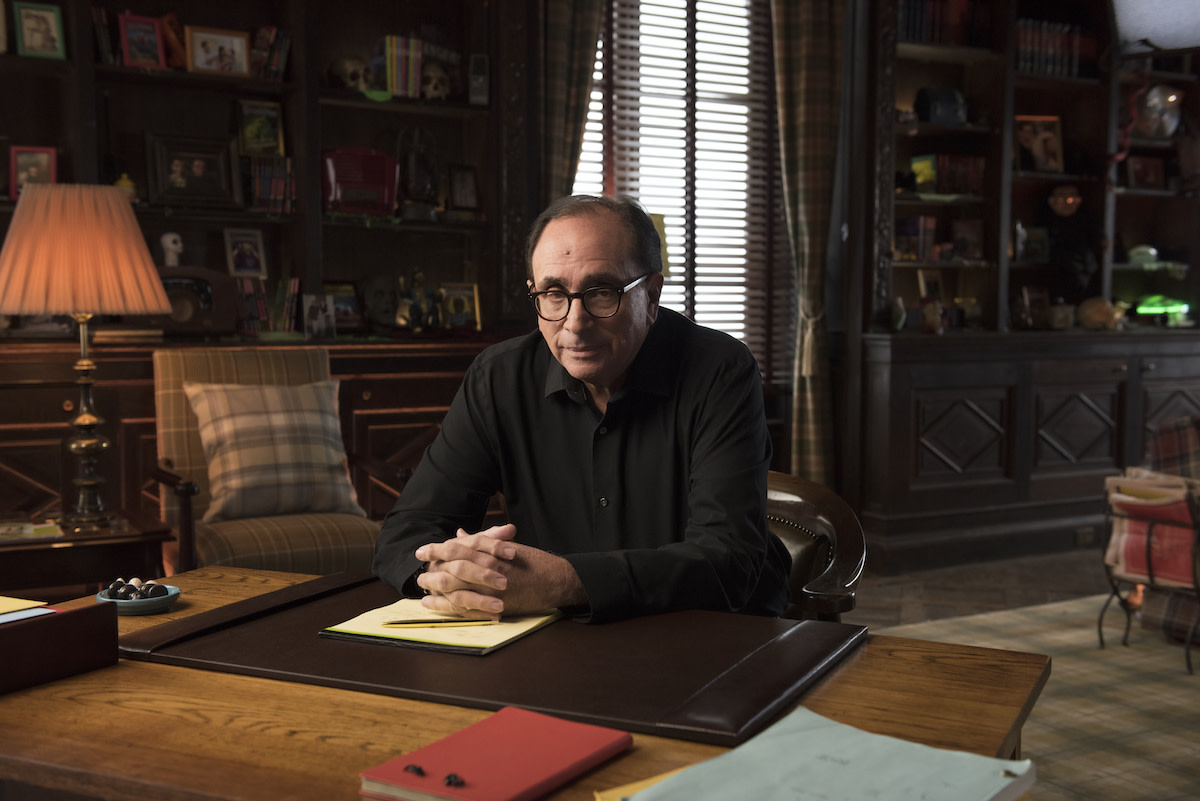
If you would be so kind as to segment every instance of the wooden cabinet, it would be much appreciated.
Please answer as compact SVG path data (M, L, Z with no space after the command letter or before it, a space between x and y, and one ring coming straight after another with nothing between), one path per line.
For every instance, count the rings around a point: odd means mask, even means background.
M340 381L339 408L347 451L400 469L414 467L422 455L424 443L437 429L470 363L488 341L470 340L416 344L329 344L331 375ZM78 356L77 346L65 344L9 344L0 349L0 488L0 515L36 519L58 512L63 498L72 503L71 482L77 471L78 461L66 451L64 442L73 432L70 421L79 398L71 365ZM106 421L99 429L112 442L97 468L106 481L102 494L107 510L135 510L156 520L158 485L144 478L156 460L152 351L148 346L100 346L90 351L98 366L95 390L96 408ZM396 494L372 479L366 470L355 469L352 477L364 508L377 520L390 509Z
M865 340L865 415L861 513L874 568L894 571L1097 544L1104 520L1104 477L1146 462L1150 434L1159 422L1200 411L1200 364L1192 334L1164 332L1140 334L1116 333L1101 336L1052 332L1028 332L997 335L982 333L931 338L870 335Z
M1103 519L1103 478L1144 462L1151 431L1160 421L1200 411L1200 339L1188 328L1166 328L1161 318L1139 317L1124 331L1082 330L1067 314L1061 330L1051 330L1053 303L1097 296L1132 304L1146 293L1167 294L1196 307L1200 300L1191 263L1200 251L1192 153L1192 139L1124 141L1131 91L1159 84L1176 84L1192 102L1200 102L1193 63L1183 56L1152 60L1148 71L1132 72L1118 57L1108 4L1089 0L944 2L859 3L868 20L857 43L865 49L857 126L873 159L848 217L871 227L861 264L850 265L846 286L862 288L851 304L862 302L861 326L847 331L839 360L846 369L841 493L857 504L868 535L872 567L893 571L1068 548L1097 542ZM983 165L969 186L914 186L913 168L932 153L934 165ZM1160 156L1165 186L1130 186L1129 157ZM1148 270L1128 264L1130 245L1159 245L1174 269ZM934 290L947 310L940 335L918 332L917 320ZM1070 224L1048 202L1055 191L1075 197ZM1068 290L1077 257L1089 279L1077 293ZM955 230L978 218L973 236L967 253ZM909 308L908 325L897 331L896 298ZM914 248L909 234L931 234Z

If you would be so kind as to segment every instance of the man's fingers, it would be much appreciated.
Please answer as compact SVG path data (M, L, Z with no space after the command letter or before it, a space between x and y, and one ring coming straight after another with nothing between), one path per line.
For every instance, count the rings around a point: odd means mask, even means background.
M491 566L499 563L490 557L473 551L474 559L436 560L429 563L428 569L417 577L417 584L428 591L445 594L462 588L476 588L502 591L507 588L508 580L505 575Z
M453 613L468 619L482 619L499 620L503 612L504 604L500 599L466 590L460 590L444 595L430 595L422 598L422 604L425 608L445 613Z

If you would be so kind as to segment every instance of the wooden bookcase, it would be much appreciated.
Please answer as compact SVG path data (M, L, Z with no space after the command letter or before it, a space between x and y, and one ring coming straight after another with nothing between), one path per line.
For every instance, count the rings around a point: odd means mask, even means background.
M182 264L226 272L224 229L255 229L262 233L268 265L267 291L296 276L304 293L322 293L326 283L354 283L362 297L373 287L391 288L421 273L430 291L447 282L478 283L485 326L526 325L532 318L518 291L523 286L522 241L537 206L538 167L526 157L537 150L537 65L531 59L540 25L530 4L456 0L439 3L394 3L360 0L334 4L284 0L182 2L94 0L60 4L66 60L28 57L16 53L11 5L6 6L10 42L0 58L0 104L10 110L0 123L4 183L0 197L7 197L9 145L53 147L59 182L112 183L126 173L136 186L138 216L154 258L161 261L160 235L173 231L183 238ZM289 213L252 211L247 202L205 206L152 198L161 179L152 172L148 135L176 142L182 137L218 142L237 142L239 100L274 102L282 107L284 148L292 166L296 199ZM264 25L286 30L292 42L281 80L128 66L103 62L92 13L101 8L114 21L122 12L156 18L173 11L183 25L253 34ZM341 148L370 148L405 161L417 151L418 141L422 167L431 177L436 207L444 206L451 169L467 169L476 179L477 213L418 219L327 213L322 204L323 152ZM385 34L420 37L438 43L457 60L451 96L445 99L405 98L377 101L343 87L332 73L336 62L351 56L370 61L375 42ZM471 60L487 66L484 102L468 102ZM0 199L0 234L16 203ZM407 333L380 326L376 333L404 338ZM234 160L244 178L248 161L240 154Z

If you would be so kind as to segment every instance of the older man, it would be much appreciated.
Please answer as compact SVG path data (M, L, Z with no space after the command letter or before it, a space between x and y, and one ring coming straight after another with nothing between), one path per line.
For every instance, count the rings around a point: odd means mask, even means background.
M436 438L382 526L374 571L409 596L423 594L426 607L484 619L560 607L579 620L599 622L642 614L697 607L778 616L788 603L789 555L767 528L765 514L766 477L771 451L763 410L761 379L754 359L743 344L658 306L663 283L660 240L647 214L632 200L578 196L558 200L534 222L527 249L529 295L539 318L539 331L487 348L470 368ZM511 523L478 532L491 495L502 491Z

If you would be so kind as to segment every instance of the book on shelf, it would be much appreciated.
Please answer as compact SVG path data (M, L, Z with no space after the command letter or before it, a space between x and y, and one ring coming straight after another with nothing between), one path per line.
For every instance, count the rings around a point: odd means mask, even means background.
M423 801L446 799L457 801L533 801L632 747L632 736L626 731L568 720L508 705L482 720L430 744L361 772L361 794L372 798Z
M557 620L562 614L557 610L537 615L527 615L499 621L468 621L455 615L443 614L425 609L419 599L407 598L365 612L346 621L324 629L320 635L341 639L405 646L450 652L484 655L513 642Z
M259 155L246 157L244 162L248 167L245 171L244 185L251 209L274 214L290 214L294 208L295 198L295 187L293 179L293 167L291 158L286 156Z
M931 260L936 239L937 218L931 214L896 219L893 248L896 260L905 261L926 261Z

